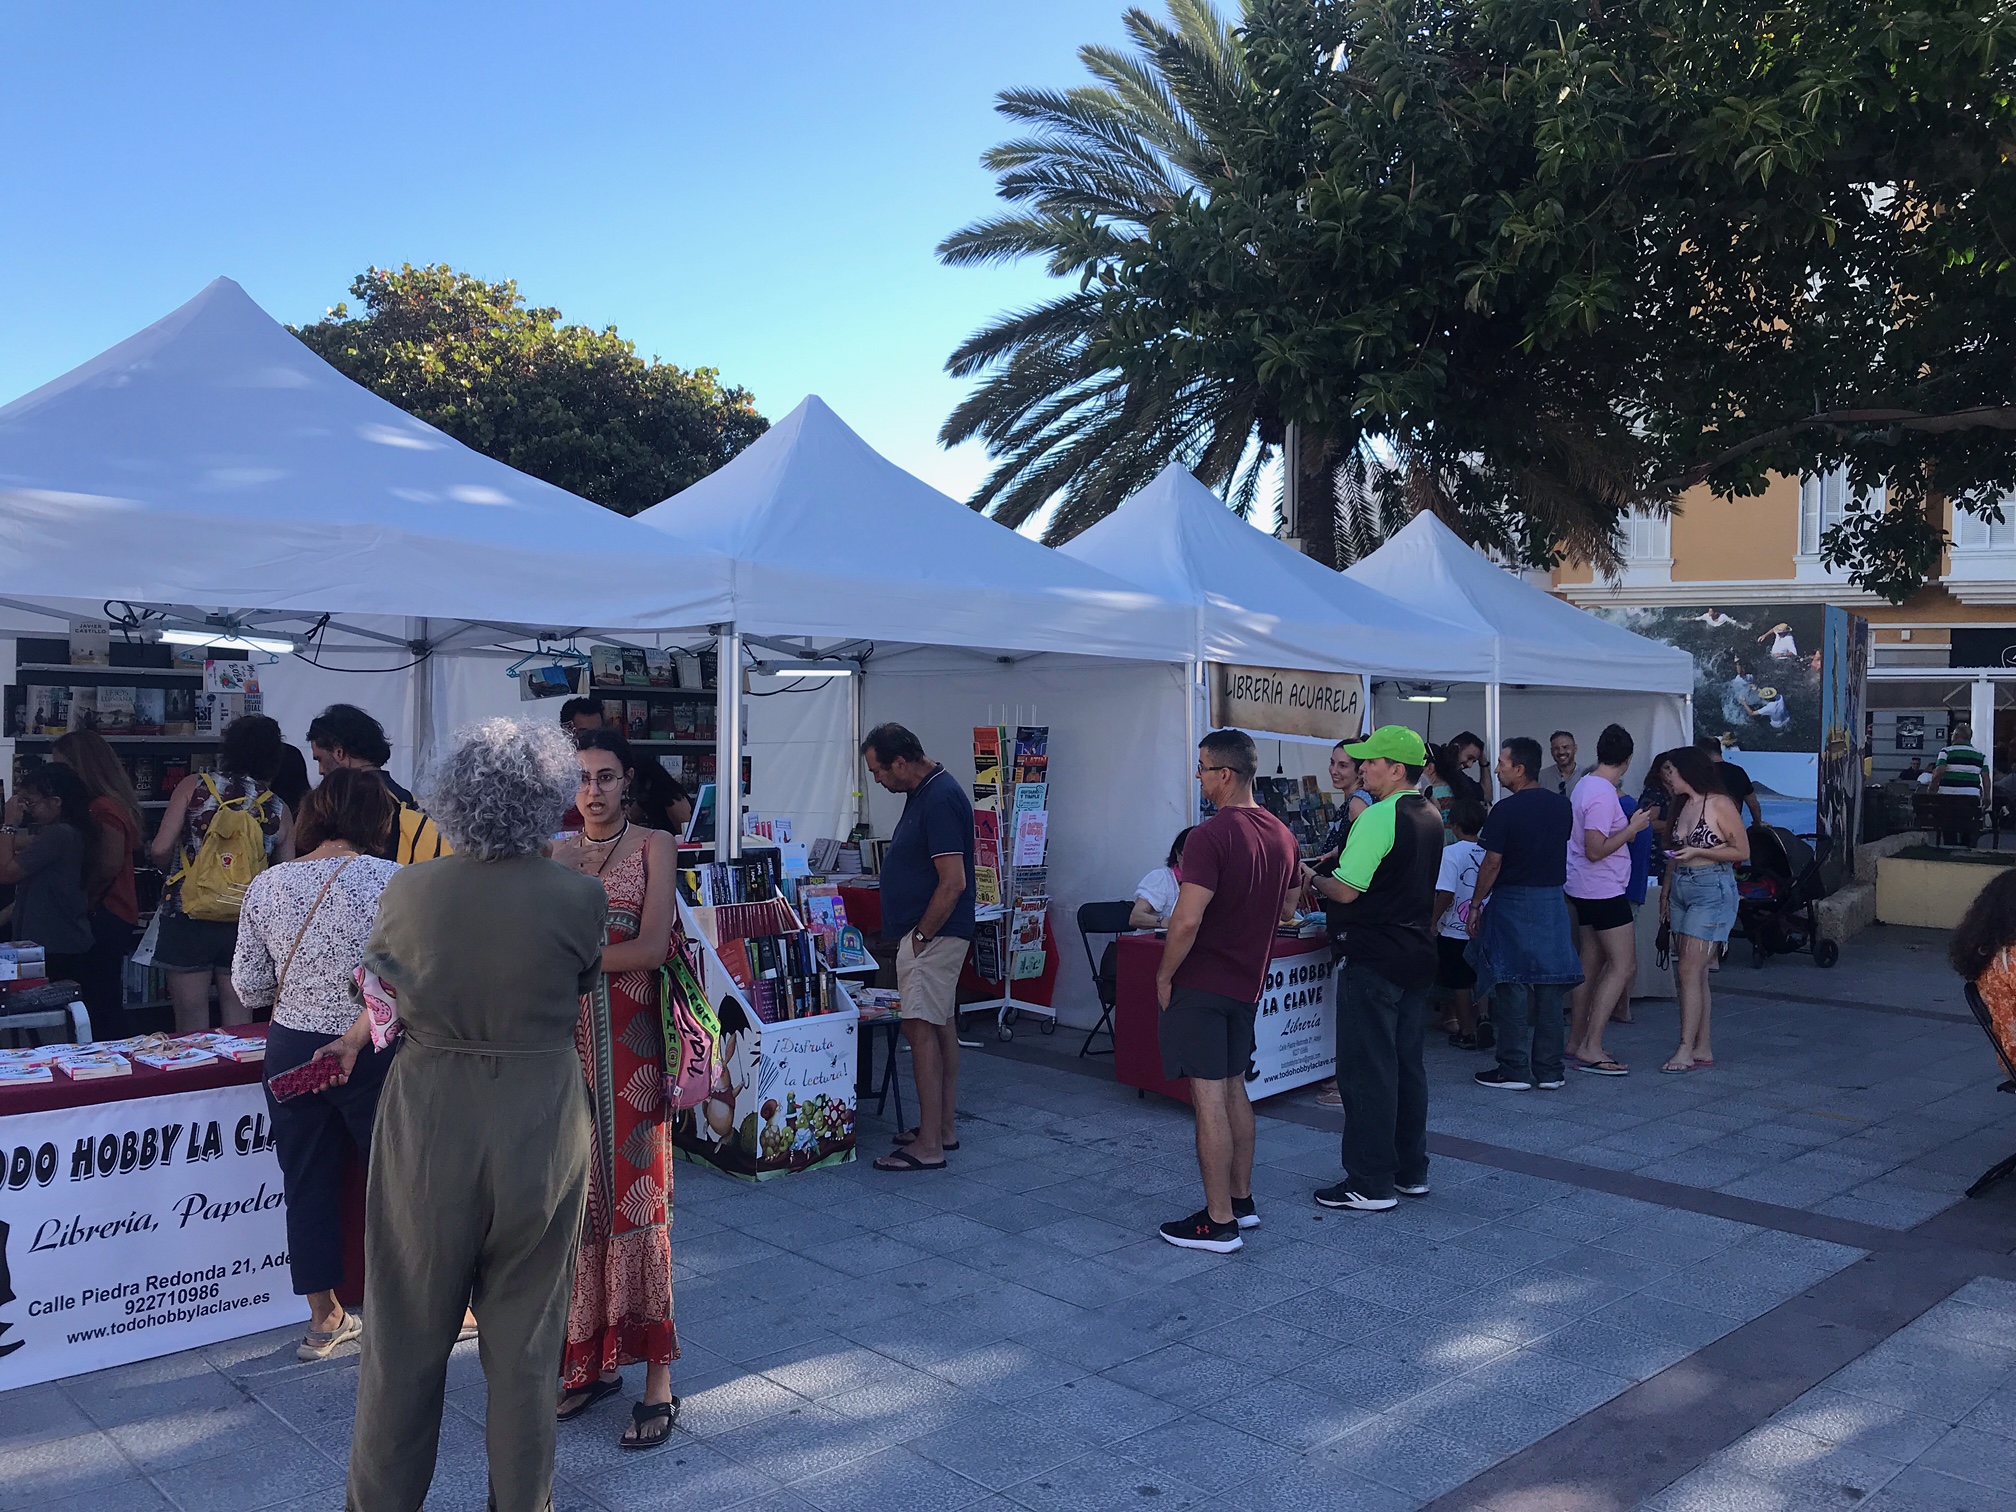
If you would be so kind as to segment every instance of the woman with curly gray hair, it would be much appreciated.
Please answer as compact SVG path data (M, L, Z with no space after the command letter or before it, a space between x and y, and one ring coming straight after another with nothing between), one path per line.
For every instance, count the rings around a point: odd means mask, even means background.
M435 1466L447 1362L468 1302L480 1325L480 1351L487 1381L490 1505L498 1512L544 1512L550 1505L555 1439L552 1385L560 1366L590 1162L590 1111L573 1043L581 995L599 983L607 898L601 885L543 855L578 784L572 741L555 726L494 719L466 728L422 782L423 801L455 853L404 868L386 885L364 963L396 996L406 1044L388 1071L379 1103L367 1187L365 1337L347 1499L349 1507L409 1511L423 1505Z

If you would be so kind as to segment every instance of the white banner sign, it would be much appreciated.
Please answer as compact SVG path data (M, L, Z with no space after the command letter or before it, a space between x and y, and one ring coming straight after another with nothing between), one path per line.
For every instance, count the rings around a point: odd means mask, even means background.
M0 1118L0 1156L6 1163L0 1194L0 1391L161 1355L305 1320L306 1308L291 1291L282 1185L262 1086L251 1084Z
M1270 964L1256 1020L1254 1074L1248 1078L1248 1096L1255 1100L1323 1080L1335 1073L1334 966L1330 944L1325 940L1313 942L1309 952L1275 957Z

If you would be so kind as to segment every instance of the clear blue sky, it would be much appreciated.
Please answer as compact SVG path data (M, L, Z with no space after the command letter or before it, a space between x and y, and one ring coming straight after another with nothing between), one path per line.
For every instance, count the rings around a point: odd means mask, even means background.
M524 294L578 322L616 325L645 352L746 385L773 420L817 391L886 456L962 498L987 468L976 448L943 453L934 434L964 389L941 370L953 345L1000 309L1038 299L1050 285L1038 268L979 271L940 268L931 250L941 236L999 205L978 154L1010 132L991 104L1003 86L1080 84L1079 44L1121 41L1121 0L747 0L611 4L413 3L78 6L53 0L11 0L0 12L0 270L0 402L16 397L159 317L220 273L236 278L273 316L293 324L319 317L366 265L445 261L488 278L516 277Z

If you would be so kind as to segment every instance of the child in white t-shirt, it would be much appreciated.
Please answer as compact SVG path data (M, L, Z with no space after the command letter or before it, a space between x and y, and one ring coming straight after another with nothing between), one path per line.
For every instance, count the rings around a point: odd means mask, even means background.
M1488 1022L1480 1029L1472 991L1477 977L1464 956L1470 937L1470 908L1484 851L1476 839L1486 819L1483 805L1472 798L1453 803L1448 816L1454 835L1442 853L1436 886L1435 911L1437 919L1438 985L1449 993L1457 1028L1450 1034L1450 1043L1460 1049L1490 1048L1495 1042Z

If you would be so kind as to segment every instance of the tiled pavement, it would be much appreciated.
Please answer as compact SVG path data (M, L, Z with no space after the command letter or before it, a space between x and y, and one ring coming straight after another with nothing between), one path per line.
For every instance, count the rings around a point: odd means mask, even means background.
M619 1452L620 1403L560 1429L561 1512L701 1505L755 1512L1088 1512L1144 1504L1242 1509L1743 1509L2008 1507L2016 1445L2009 1376L2016 1354L2016 1200L1969 1205L1910 1233L2016 1141L2016 1099L1996 1099L1987 1047L1946 1001L1822 1007L1837 978L1777 962L1724 972L1714 1072L1653 1075L1674 1031L1671 1005L1646 1005L1612 1043L1639 1071L1615 1082L1584 1076L1559 1095L1488 1093L1462 1083L1478 1060L1436 1047L1433 1125L1441 1138L1432 1197L1382 1216L1320 1213L1307 1190L1335 1177L1335 1115L1297 1105L1263 1121L1255 1187L1266 1223L1230 1258L1176 1251L1152 1238L1153 1224L1196 1206L1187 1113L1060 1067L1064 1037L968 1058L965 1145L948 1175L883 1177L860 1165L752 1188L682 1165L676 1195L682 1433L648 1456ZM297 1366L290 1335L267 1335L0 1397L0 1508L316 1512L338 1506L355 1382L354 1360ZM432 1508L481 1508L483 1388L472 1345L456 1356ZM1910 943L1892 938L1851 979L1866 998Z

